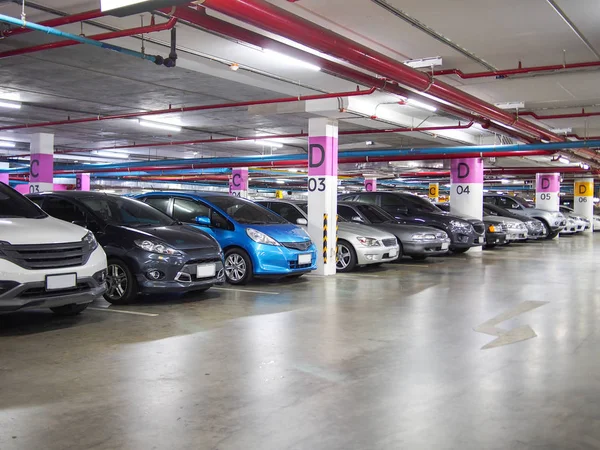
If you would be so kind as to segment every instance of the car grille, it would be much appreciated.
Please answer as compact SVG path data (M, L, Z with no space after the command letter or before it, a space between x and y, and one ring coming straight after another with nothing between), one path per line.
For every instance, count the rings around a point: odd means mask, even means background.
M392 238L388 239L383 239L382 242L385 247L393 247L397 245L397 241L395 238Z
M78 283L76 287L64 289L48 291L43 286L30 288L20 293L19 296L21 298L34 299L40 297L48 298L49 297L56 297L64 295L68 295L80 292L85 292L91 288L88 283L84 282L85 283Z
M83 242L78 242L74 243L49 244L35 245L4 245L0 246L0 250L6 257L10 261L26 269L32 270L53 269L79 266L85 264L90 254L84 246Z
M290 270L291 269L296 269L309 268L313 267L311 263L305 264L298 264L298 262L296 261L288 261Z
M312 245L312 241L308 240L309 241L297 242L283 242L281 243L284 247L301 251L305 251L309 249Z
M485 225L483 222L479 221L473 221L471 223L475 231L479 234L483 234L485 231Z

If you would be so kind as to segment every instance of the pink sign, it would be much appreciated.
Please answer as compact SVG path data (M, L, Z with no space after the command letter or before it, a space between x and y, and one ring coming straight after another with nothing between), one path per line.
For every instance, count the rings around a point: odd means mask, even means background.
M53 154L44 154L40 153L38 154L31 154L30 159L30 176L29 183L53 183Z
M546 174L536 174L536 192L545 193L549 192L554 193L560 192L560 173L550 173Z
M240 168L232 170L232 176L230 182L230 192L248 191L248 168Z
M451 162L451 183L456 184L468 184L472 183L481 184L483 183L483 160L480 158L466 158L464 159L453 159Z
M377 180L373 178L366 178L364 181L365 191L368 192L376 192L377 190Z
M7 173L0 173L0 183L9 184L9 174Z
M76 176L76 182L75 189L81 191L90 191L90 174L84 173L78 173Z
M338 138L327 136L321 136L317 137L309 137L308 176L337 176L338 171L338 167L337 163L338 159Z

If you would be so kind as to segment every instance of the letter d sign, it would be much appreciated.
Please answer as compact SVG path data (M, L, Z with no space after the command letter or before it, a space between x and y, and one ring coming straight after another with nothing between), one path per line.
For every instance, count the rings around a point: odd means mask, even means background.
M541 188L544 189L548 189L550 186L550 179L545 177L544 176L541 180Z
M470 169L468 165L462 162L458 164L457 171L457 175L459 179L463 179L468 177L470 173Z
M585 193L586 195L587 188L585 184L580 184L579 186L578 193L583 196Z

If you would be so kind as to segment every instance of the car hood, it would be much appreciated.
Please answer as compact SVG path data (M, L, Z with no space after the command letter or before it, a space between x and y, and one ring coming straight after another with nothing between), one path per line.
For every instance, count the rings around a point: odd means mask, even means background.
M311 239L304 229L297 225L288 223L286 224L262 224L242 225L246 228L251 228L262 232L279 242L303 242Z
M342 222L338 222L338 232L343 238L343 234L357 236L370 237L380 239L384 239L393 238L394 236L387 232L375 227L362 224L354 223Z
M374 224L369 226L375 227L379 229L393 234L401 240L410 240L414 234L421 233L433 233L433 234L444 231L432 227L416 225L412 225L392 223L382 223L380 224Z
M426 227L428 219L432 221L437 221L445 223L448 223L453 220L458 220L467 222L469 221L460 217L453 213L441 212L418 212L412 217L419 219L426 219L422 222ZM399 216L398 220L403 220L403 218Z
M17 218L4 218L0 219L0 240L14 245L39 244L68 243L80 241L88 232L85 228L60 220L48 216L48 217L39 219Z
M129 233L132 240L137 239L159 239L177 250L208 249L218 250L219 246L215 239L206 233L191 226L187 225L173 225L171 226L160 226L154 227L134 228L123 226L113 226L121 231Z
M495 223L503 223L501 222L508 223L523 223L523 220L521 220L509 217L501 216L503 217L491 216L484 216L484 222ZM525 222L526 221L532 220L529 218L525 218Z

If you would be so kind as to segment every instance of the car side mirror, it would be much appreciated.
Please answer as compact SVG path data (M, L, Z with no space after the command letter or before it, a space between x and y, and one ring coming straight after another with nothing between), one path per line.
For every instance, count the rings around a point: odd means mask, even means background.
M196 216L195 219L196 224L209 227L211 226L211 221L209 217L207 216Z
M353 222L360 223L364 223L364 220L359 216L353 216L351 220Z
M306 226L308 225L308 223L307 219L303 218L298 218L296 221L296 223L297 225Z

